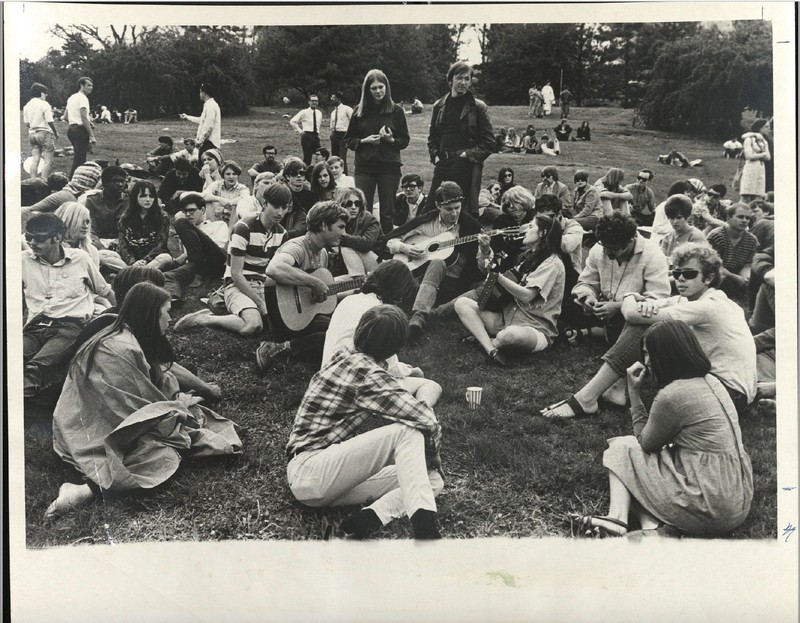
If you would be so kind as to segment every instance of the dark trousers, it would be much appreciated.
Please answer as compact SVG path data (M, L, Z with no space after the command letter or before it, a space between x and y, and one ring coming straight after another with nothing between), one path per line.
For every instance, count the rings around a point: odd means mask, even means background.
M199 146L198 153L198 163L202 163L202 156L204 152L210 149L217 149L219 148L208 139L207 139Z
M275 295L274 288L267 286L264 293L264 297L267 310L268 321L273 341L280 342L289 341L292 355L295 359L309 363L317 369L321 366L326 334L330 320L330 316L324 315L317 315L306 328L300 331L294 331L288 328L282 320Z
M330 138L331 146L331 155L339 157L343 160L343 164L344 174L348 175L348 167L347 162L348 148L344 138L346 133L341 131L331 132Z
M380 219L381 223L391 222L394 211L394 202L402 175L398 171L396 172L377 174L364 174L356 173L354 176L355 186L364 192L366 201L366 210L373 214L373 205L376 188L378 192L378 197L380 204Z
M58 383L62 383L66 375L67 366L74 353L74 345L83 328L83 324L76 321L54 321L51 326L42 325L34 318L23 330L24 390L25 397L33 397L41 391Z
M320 146L319 133L309 132L303 132L301 135L301 145L303 153L303 160L307 167L312 163L314 153Z
M469 159L460 157L455 157L447 160L440 160L436 163L430 188L426 201L425 211L435 209L434 194L443 181L452 181L458 184L467 199L470 195L472 186L473 164ZM473 202L471 201L466 201L463 205L468 208ZM474 217L478 218L477 210L469 213Z
M165 287L172 297L178 299L182 298L182 288L190 284L197 273L206 278L217 278L223 275L226 261L226 254L211 238L186 218L182 218L175 221L174 228L187 254L187 260L185 264L164 273L165 281Z
M67 135L73 147L74 153L72 167L69 176L71 180L74 170L86 162L90 143L90 139L88 131L83 125L70 124L68 128Z

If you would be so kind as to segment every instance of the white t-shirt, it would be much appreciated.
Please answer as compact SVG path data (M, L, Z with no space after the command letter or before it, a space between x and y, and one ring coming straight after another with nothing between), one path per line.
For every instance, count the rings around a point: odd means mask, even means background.
M332 359L335 352L344 347L353 346L353 338L355 330L363 314L368 310L383 303L375 293L358 293L346 297L337 305L327 329L322 359L322 368ZM408 377L412 368L407 364L398 361L398 356L394 355L387 360L388 371L398 378Z
M223 221L215 221L205 220L197 227L212 239L220 248L225 249L228 242L228 236L229 232L227 223Z
M66 112L70 125L83 125L80 110L85 109L88 115L90 110L90 106L88 98L85 94L79 91L69 97L66 103Z
M48 124L53 122L52 110L49 104L44 100L40 98L32 98L23 109L23 121L29 125L29 132L42 131L46 131L52 133L52 131Z
M710 288L694 302L682 297L670 297L668 305L659 311L659 317L685 321L690 326L711 363L711 372L721 379L728 386L746 395L749 403L755 398L757 377L755 342L746 322L742 308L728 298L726 294L720 290Z
M342 174L336 181L336 187L340 189L343 188L355 188L354 177Z

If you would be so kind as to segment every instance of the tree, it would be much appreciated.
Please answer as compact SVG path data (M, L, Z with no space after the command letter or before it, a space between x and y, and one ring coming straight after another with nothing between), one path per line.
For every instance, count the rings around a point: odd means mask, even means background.
M655 65L643 99L637 111L648 127L661 130L686 132L719 138L740 134L742 110L748 108L768 114L772 112L772 60L770 27L767 23L753 22L736 22L731 33L722 33L715 27L708 28L699 35L667 44L661 50Z

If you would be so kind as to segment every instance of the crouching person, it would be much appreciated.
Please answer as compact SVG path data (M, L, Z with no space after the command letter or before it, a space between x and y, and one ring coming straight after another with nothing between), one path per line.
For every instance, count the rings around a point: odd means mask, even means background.
M379 305L364 313L354 333L353 346L341 349L312 379L297 413L287 448L287 475L289 486L297 500L311 507L343 506L373 502L341 523L345 533L360 539L396 518L410 516L415 539L441 539L435 520L437 508L434 498L443 488L439 454L441 428L430 403L413 397L386 368L386 360L397 353L405 343L408 335L408 322L401 309L391 305ZM356 432L371 415L394 423L360 434Z

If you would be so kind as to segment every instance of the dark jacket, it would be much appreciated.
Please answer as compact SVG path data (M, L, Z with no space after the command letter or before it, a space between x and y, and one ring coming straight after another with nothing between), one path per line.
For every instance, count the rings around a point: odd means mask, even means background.
M382 222L384 231L391 231L392 227L399 227L405 224L409 219L409 207L405 194L399 192L395 198L394 211L388 223ZM418 209L418 214L424 211L427 197L422 193Z
M342 236L340 244L343 247L348 247L360 252L370 252L375 246L377 241L382 235L381 225L376 217L366 211L365 207L361 207L357 218L348 220L346 229L346 233Z
M188 171L188 176L183 183L178 178L175 170L170 170L165 176L159 187L158 194L159 198L163 204L165 211L173 216L178 210L179 199L174 200L170 199L177 190L198 192L202 192L203 188L203 180L196 169L192 168Z
M462 285L467 286L483 278L476 261L478 246L477 240L455 247L454 252L465 255L466 261L459 281ZM439 210L431 210L416 217L404 225L397 228L382 237L378 242L376 248L383 257L390 257L385 243L391 239L401 237L424 223L431 221L439 217ZM477 234L482 232L481 225L462 208L458 221L459 225L459 237Z
M461 114L460 123L460 131L471 147L465 151L467 158L474 163L482 163L489 155L495 151L495 141L494 134L486 104L468 92L465 96L467 99ZM444 121L444 112L446 104L451 95L447 94L434 103L427 145L431 160L433 164L440 146Z
M363 117L359 117L357 109L352 116L344 138L350 150L355 150L355 173L376 174L399 171L401 166L401 160L400 151L408 146L410 139L405 112L401 106L396 105L391 113L381 113L375 110L369 110ZM371 144L361 144L361 139L379 132L384 125L390 128L395 139L394 143L383 141L375 145Z

